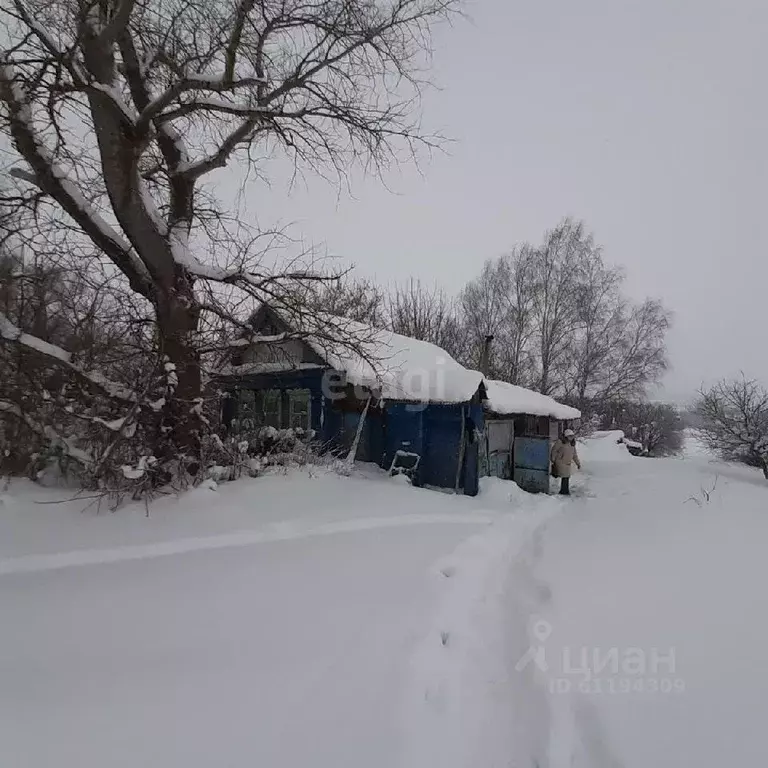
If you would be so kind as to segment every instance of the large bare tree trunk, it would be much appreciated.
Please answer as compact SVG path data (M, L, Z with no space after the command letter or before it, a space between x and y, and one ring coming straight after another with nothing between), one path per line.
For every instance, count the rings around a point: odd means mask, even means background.
M200 358L194 342L198 329L200 310L193 296L173 292L161 301L156 308L160 349L168 362L166 375L169 380L169 395L161 421L163 428L170 429L162 441L166 459L177 458L168 454L175 450L191 457L199 456L202 422L200 408L202 400L202 388Z

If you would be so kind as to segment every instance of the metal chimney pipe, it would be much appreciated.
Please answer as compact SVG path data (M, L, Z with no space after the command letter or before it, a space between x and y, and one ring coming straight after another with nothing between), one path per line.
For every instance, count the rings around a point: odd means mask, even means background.
M494 335L486 335L482 347L480 361L480 371L486 378L489 374L491 344L494 339Z

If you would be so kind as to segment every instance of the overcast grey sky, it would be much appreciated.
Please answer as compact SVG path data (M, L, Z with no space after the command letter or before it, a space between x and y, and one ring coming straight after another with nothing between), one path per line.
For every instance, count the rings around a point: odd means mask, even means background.
M288 191L284 183L256 187L251 202L262 223L289 219L308 240L325 245L331 254L355 263L360 272L386 282L416 276L456 291L478 271L485 258L496 256L522 240L539 241L544 231L566 215L584 219L604 248L607 260L626 266L631 296L661 296L676 315L670 346L673 368L665 382L667 395L680 400L702 383L743 370L768 382L768 258L764 243L768 173L768 44L768 2L761 0L475 0L466 7L471 18L436 32L435 79L443 88L424 99L425 124L456 139L447 155L435 157L420 176L410 167L388 176L389 191L374 179L355 184L352 197L318 181Z

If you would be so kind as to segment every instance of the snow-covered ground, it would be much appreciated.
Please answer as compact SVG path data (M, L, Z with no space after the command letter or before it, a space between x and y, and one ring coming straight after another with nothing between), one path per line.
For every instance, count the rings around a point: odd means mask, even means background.
M768 488L758 473L712 461L700 448L677 460L634 459L606 433L580 448L585 472L577 474L573 499L528 496L511 483L487 480L475 500L414 488L363 467L352 478L302 469L156 501L147 519L143 506L99 513L83 499L59 504L64 494L15 481L0 499L0 765L28 768L85 768L109 766L392 766L458 768L497 766L665 768L768 764L768 749L760 729L768 671L761 656L768 642L763 546L768 534Z
M458 751L446 765L458 764L478 745L469 734L502 734L503 749L524 749L481 718L493 698L508 703L504 692L492 690L506 651L500 630L509 554L521 549L542 517L539 507L557 508L551 499L532 500L510 483L489 482L476 500L416 489L365 468L353 478L303 470L243 481L156 502L148 519L142 505L100 514L86 499L59 503L64 494L15 481L0 500L0 765L66 768L100 766L367 766L426 765L452 740ZM526 646L525 622L514 621L521 649Z

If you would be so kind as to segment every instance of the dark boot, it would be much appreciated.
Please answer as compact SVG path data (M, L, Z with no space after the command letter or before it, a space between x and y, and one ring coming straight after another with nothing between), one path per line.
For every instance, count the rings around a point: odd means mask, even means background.
M570 495L569 483L570 477L562 477L561 482L560 495Z

